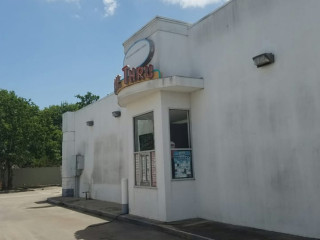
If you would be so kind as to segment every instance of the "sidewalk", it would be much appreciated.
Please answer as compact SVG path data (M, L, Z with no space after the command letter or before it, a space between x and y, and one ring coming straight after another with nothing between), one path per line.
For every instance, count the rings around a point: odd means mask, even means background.
M150 226L157 229L186 239L199 240L316 240L312 238L306 238L290 235L255 229L214 222L199 218L167 223L157 221L131 215L121 215L121 206L120 204L96 200L86 200L82 198L58 197L48 198L48 202L54 204L81 211L96 215L123 221L131 222L136 224Z

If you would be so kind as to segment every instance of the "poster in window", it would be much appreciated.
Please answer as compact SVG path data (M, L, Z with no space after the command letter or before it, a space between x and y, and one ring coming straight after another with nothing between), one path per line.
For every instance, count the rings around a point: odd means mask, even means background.
M153 133L147 133L149 134L144 134L139 136L140 150L140 151L144 151L153 150L154 148L154 138Z
M147 156L145 155L141 155L141 159L142 165L141 163L142 167L142 181L145 182L147 181L147 158L146 160Z
M140 158L139 154L135 154L135 182L136 180L135 185L138 186L140 185L141 178L140 180Z
M155 152L151 152L151 185L152 187L156 187L157 186L156 177L156 163Z
M172 162L173 178L176 179L189 178L193 178L192 163L191 150L173 150L172 153Z
M144 154L139 154L141 159L141 179L140 186L150 186L151 182L150 183L151 175L151 170L150 157L150 153L142 153Z

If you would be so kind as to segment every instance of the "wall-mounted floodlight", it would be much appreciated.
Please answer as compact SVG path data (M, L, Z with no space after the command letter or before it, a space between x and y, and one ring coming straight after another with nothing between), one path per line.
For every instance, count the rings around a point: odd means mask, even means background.
M269 53L263 53L263 54L253 57L254 64L259 68L260 67L271 64L272 62L273 64L275 60L274 55L275 54Z
M117 118L121 116L121 111L113 111L112 113L113 117Z
M88 126L93 126L94 125L94 121L87 121L86 124Z

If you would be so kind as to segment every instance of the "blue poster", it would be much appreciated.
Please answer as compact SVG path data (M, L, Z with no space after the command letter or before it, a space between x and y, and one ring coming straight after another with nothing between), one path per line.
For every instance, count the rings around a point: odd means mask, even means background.
M172 153L172 157L173 173L173 177L174 179L187 178L193 178L191 155L191 150L173 150Z

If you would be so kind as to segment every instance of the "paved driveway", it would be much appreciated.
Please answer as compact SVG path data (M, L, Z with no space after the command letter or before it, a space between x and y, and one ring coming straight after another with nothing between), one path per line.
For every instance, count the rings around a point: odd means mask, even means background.
M110 222L108 220L84 214L47 203L46 200L47 198L61 195L61 188L57 187L42 188L31 191L16 193L0 194L0 239L3 240L55 240L81 239L92 240L105 239L109 240L136 239L154 239L178 240L181 239L143 226L138 226L133 224L116 221Z

